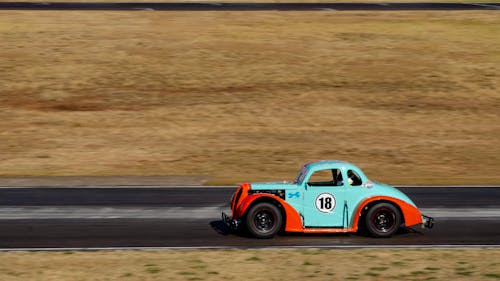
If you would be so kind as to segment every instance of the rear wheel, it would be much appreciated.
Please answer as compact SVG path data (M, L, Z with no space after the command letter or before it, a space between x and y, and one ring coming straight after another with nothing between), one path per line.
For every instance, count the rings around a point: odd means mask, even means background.
M282 225L282 215L279 209L274 205L270 203L258 203L250 208L246 216L245 222L248 230L250 234L258 238L270 238L277 234L280 230Z
M366 228L371 235L375 237L390 237L398 230L401 223L401 215L398 209L393 205L389 203L378 203L370 208L367 213L365 218L365 222Z

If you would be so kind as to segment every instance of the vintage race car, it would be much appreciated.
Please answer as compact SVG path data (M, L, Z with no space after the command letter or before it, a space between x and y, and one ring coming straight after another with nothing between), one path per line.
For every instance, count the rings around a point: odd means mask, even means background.
M359 168L352 164L341 161L328 161L322 160L304 165L293 182L246 183L239 186L231 200L232 217L222 212L222 217L225 223L233 229L245 228L252 235L258 238L271 238L280 231L310 233L343 233L356 232L361 229L376 237L390 237L403 225L408 227L420 224L424 227L431 228L435 222L432 218L422 215L410 198L396 188L383 184L370 181Z

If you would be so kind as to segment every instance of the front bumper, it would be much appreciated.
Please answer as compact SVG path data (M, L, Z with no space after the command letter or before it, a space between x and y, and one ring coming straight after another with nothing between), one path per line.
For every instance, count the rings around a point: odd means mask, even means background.
M222 220L230 229L235 230L239 229L241 225L241 220L239 219L234 219L223 212L222 213Z
M434 219L430 217L423 215L422 216L422 228L433 228L434 224Z

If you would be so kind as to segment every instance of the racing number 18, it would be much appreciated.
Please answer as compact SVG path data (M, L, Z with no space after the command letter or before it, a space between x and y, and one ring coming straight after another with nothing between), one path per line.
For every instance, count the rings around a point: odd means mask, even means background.
M319 198L320 204L320 209L331 209L332 205L332 198L330 197L326 197L322 198Z
M315 203L316 207L320 212L327 213L331 213L335 207L335 199L332 194L328 193L322 193L316 198L316 202Z

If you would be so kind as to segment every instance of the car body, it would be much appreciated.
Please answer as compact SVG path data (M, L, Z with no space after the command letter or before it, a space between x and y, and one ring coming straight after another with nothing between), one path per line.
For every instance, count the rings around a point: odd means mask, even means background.
M345 233L356 232L361 229L367 230L370 235L377 237L390 237L403 225L408 227L419 224L429 228L433 226L433 219L423 215L409 197L397 189L388 185L370 181L359 167L347 162L330 160L323 160L304 164L294 182L285 182L247 183L240 185L231 200L232 217L222 213L223 220L233 229L245 228L254 236L258 238L271 238L280 231L308 233Z

